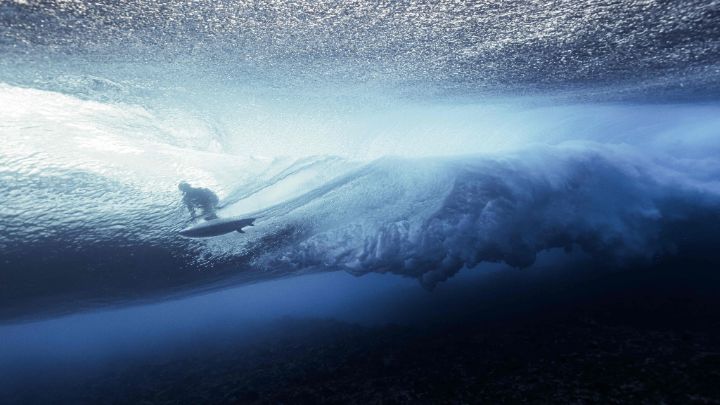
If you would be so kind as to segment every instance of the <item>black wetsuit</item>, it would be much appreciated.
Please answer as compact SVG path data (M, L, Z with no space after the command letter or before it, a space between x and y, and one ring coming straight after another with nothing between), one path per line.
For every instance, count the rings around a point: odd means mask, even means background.
M193 219L196 218L196 214L195 210L199 208L202 210L202 216L206 219L212 219L217 218L215 211L219 202L217 195L207 188L196 188L190 187L188 190L184 191L183 201L187 207L191 214Z

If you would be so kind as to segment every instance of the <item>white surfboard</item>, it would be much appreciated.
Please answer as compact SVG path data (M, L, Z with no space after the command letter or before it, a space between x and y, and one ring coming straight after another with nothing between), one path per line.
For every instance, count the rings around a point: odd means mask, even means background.
M219 218L210 220L191 226L180 231L180 235L191 238L204 238L218 236L232 232L245 233L241 228L248 226L252 226L256 218Z

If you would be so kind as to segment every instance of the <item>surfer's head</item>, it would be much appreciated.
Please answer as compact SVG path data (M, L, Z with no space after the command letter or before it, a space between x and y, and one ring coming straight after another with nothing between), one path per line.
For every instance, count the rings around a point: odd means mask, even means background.
M191 189L191 185L188 183L184 181L183 181L179 183L178 188L181 191L186 192L190 190Z

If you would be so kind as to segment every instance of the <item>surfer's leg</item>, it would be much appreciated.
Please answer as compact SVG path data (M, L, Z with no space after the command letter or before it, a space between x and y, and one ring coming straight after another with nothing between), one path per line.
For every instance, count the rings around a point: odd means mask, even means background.
M215 206L214 206L210 204L204 204L202 207L203 217L206 221L207 220L217 219L219 217L216 215L216 211Z

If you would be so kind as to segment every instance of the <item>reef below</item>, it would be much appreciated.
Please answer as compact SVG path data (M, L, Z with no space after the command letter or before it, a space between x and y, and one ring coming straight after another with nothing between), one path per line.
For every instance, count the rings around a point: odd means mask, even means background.
M397 403L716 403L720 402L720 306L720 299L713 293L720 284L720 278L712 267L689 266L688 270L655 269L603 274L559 288L549 281L521 291L513 290L513 277L498 281L494 287L501 291L491 300L495 305L453 318L441 316L427 323L366 326L328 319L284 319L271 322L249 341L231 336L207 336L202 344L191 344L168 355L118 363L100 372L46 382L32 381L32 389L19 389L6 398L12 403L199 403L297 404L336 403L390 404Z

